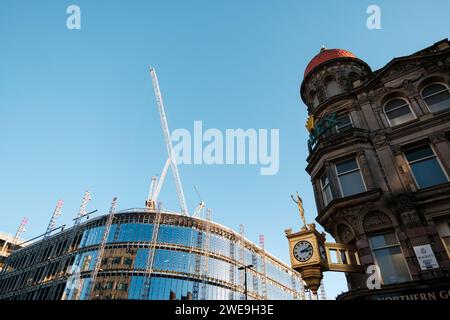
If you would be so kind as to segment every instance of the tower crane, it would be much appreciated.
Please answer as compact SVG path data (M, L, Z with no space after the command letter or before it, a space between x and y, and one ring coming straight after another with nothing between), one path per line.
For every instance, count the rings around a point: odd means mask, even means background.
M150 73L151 77L157 104L159 114L162 128L171 168L177 193L177 195L182 215L189 215L182 187L177 165L175 158L172 144L166 115L162 95L160 89L156 72L154 68L150 68Z
M165 177L169 167L170 163L170 158L168 158L163 169L161 176L158 180L158 177L153 175L148 197L148 198L146 202L146 208L150 209L154 209L156 208L156 204L163 184L165 180Z
M199 199L199 203L194 212L192 215L192 217L196 217L200 215L201 211L202 213L204 209L206 204L204 203L206 202L202 201L200 194L196 186L194 186L194 188L197 194Z

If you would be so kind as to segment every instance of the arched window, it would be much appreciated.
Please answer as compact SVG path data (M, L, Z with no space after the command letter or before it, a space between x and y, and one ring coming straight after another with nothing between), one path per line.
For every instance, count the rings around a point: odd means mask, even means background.
M316 107L319 105L319 100L317 94L314 92L313 91L310 95L310 100L314 109Z
M356 87L354 85L354 84L356 81L361 80L359 75L355 72L350 72L347 77L348 80L351 87L352 88Z
M415 116L412 111L409 105L408 101L402 98L393 98L386 103L384 107L384 111L388 119L390 126L395 126L406 122L415 119Z
M338 94L342 92L341 91L336 80L333 78L329 78L325 83L326 90L326 94L328 98L329 98Z
M423 99L426 103L431 112L436 112L444 110L450 108L450 94L449 90L447 86L441 83L435 83L428 85L424 88L423 88L421 93Z

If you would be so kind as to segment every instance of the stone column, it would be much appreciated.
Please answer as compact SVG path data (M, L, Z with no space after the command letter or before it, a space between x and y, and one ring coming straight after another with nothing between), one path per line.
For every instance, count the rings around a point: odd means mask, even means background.
M448 176L450 175L450 147L449 142L448 142L444 132L438 132L431 135L430 136L430 141L434 148L434 150L439 160L442 165Z
M392 151L394 156L394 163L395 165L398 169L400 173L400 178L407 191L411 192L415 192L417 191L417 187L415 183L413 178L413 174L410 169L409 166L404 157L400 146L394 145L390 147Z
M361 149L357 153L357 158L361 171L362 177L364 181L367 191L371 190L376 188L372 172L371 167L367 158L366 155L365 151Z

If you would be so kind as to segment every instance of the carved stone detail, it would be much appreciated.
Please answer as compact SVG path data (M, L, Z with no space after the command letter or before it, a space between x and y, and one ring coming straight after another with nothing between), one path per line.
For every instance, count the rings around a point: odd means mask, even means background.
M336 232L339 239L342 243L346 244L353 240L355 237L355 236L352 231L347 225L343 224L339 224L336 229Z
M436 132L429 136L431 143L436 144L447 140L444 132Z
M365 215L363 222L363 226L365 231L367 232L372 231L376 229L391 227L392 225L392 221L388 215L380 211L372 211Z
M385 135L379 134L377 134L373 137L372 142L375 147L375 148L379 148L387 146L388 142L387 138Z
M413 201L408 195L404 194L397 196L395 200L396 204L396 208L397 212L401 212L415 209L415 205Z

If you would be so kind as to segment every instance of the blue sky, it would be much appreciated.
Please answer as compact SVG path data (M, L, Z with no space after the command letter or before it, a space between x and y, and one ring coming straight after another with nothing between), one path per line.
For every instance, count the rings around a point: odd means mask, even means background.
M197 185L203 199L212 210L214 220L236 230L241 223L245 225L247 237L256 242L259 234L265 234L267 250L289 263L288 248L284 233L285 228L299 229L300 221L289 195L297 190L303 195L308 221L314 221L316 210L309 177L304 170L307 156L305 121L308 112L299 97L299 87L306 65L323 44L329 48L343 48L351 51L377 70L394 57L410 54L449 36L450 22L447 15L450 9L448 0L424 1L319 1L187 1L35 1L3 0L0 5L0 202L0 230L14 233L22 217L29 217L27 238L44 233L57 199L64 198L63 214L57 222L71 224L85 190L90 189L93 198L88 209L108 210L112 196L119 196L119 208L143 207L152 175L160 173L167 157L148 70L149 65L156 67L164 97L171 130L178 128L192 129L194 120L202 120L204 127L224 130L228 128L280 129L280 171L274 176L259 176L259 166L242 165L226 166L188 165L179 166L190 212L199 201L192 186ZM329 273L325 277L328 296L333 297L347 288L343 274ZM168 209L178 209L174 186L168 174L160 199ZM367 6L377 4L381 8L382 30L367 30ZM74 3L81 8L81 30L68 30L66 8Z

